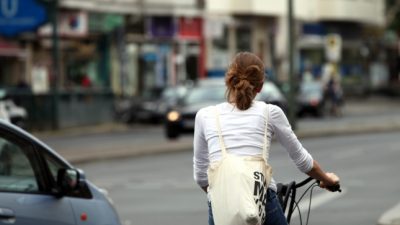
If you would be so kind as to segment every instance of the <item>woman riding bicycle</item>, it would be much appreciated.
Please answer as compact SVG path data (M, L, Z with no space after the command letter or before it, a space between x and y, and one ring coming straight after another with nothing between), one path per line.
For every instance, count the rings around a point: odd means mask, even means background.
M225 78L227 101L219 104L216 106L219 113L219 120L222 128L222 134L226 147L231 154L242 156L255 156L261 154L263 145L265 124L264 115L267 105L263 102L253 100L261 90L265 79L263 62L254 54L247 52L241 52L236 55L233 60L226 73ZM299 170L316 179L321 181L320 186L324 188L335 185L339 182L339 178L333 173L325 173L321 168L318 163L301 144L293 132L289 123L284 113L278 106L268 105L269 115L269 120L267 128L267 137L270 141L274 135L279 142L284 147ZM216 130L215 125L216 117L213 111L213 107L205 107L198 111L195 121L194 142L194 178L198 185L206 192L209 184L208 180L207 169L211 163L221 160L221 149L219 143L219 136ZM276 196L276 182L272 179L267 191L266 220L264 224L273 225L278 225L287 224L284 214ZM213 203L209 201L209 224L214 225L213 215L211 210Z

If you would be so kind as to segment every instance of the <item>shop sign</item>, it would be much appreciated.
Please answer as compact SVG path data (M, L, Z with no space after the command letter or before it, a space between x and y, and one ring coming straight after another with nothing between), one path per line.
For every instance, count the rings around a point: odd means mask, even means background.
M183 39L200 39L202 36L202 20L199 18L186 18L182 17L180 18L179 19L179 37Z
M47 21L47 15L45 7L41 5L34 0L0 0L0 35L6 36L8 37L17 35L23 32L29 31L33 31L41 25Z
M58 32L59 36L66 37L82 37L87 35L88 31L88 15L86 12L80 11L64 11L66 12L62 12L59 14L58 23ZM51 24L47 24L47 25L40 28L38 32L39 36L50 36L52 33L52 28Z
M339 62L341 59L342 43L342 39L340 35L336 34L328 34L325 38L325 53L326 57L329 62Z
M39 94L48 93L50 89L49 78L49 76L47 68L44 66L34 66L32 69L32 74L31 72L32 78L32 89L35 94Z
M150 17L149 22L148 32L151 37L166 38L173 38L175 34L176 30L175 29L175 25L173 17L167 16L159 16L155 17Z
M90 13L88 17L89 17L88 28L89 26L89 32L110 32L114 30L119 27L124 27L125 23L123 15L114 14L98 13Z

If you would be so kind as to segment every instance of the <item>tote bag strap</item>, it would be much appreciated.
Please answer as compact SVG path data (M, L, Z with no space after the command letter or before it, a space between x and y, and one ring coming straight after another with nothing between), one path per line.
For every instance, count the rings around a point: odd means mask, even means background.
M222 153L222 156L226 156L226 149L224 139L222 137L221 126L220 122L218 109L217 106L214 106L215 113L215 117L217 120L217 127L218 133L219 145L221 149Z
M268 162L269 157L269 153L270 145L269 140L267 135L268 131L269 113L269 106L270 105L266 104L266 108L264 113L265 121L264 139L263 150L263 156L265 160L265 162Z
M224 155L225 157L227 153L224 141L222 135L220 121L219 113L217 107L218 106L214 106L215 113L216 119L217 131L218 131L220 147L222 152L223 157Z
M263 148L263 158L264 158L267 163L269 158L269 153L270 145L269 140L267 135L268 131L269 113L269 106L270 105L266 104L266 108L264 113L265 121L264 137ZM227 153L226 148L222 135L221 129L219 112L218 111L217 106L214 106L215 114L216 118L216 122L219 139L220 147L223 155L224 157Z

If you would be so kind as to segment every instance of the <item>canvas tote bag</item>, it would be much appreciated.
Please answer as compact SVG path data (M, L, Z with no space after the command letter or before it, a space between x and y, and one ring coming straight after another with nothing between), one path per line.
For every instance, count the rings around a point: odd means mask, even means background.
M260 225L264 223L266 215L265 208L267 200L267 191L272 175L272 168L268 165L269 149L269 144L267 136L267 128L269 116L268 104L265 110L265 125L263 151L262 156L256 157L246 156L246 157L229 154L226 149L221 130L219 114L216 106L215 109L220 146L222 150L222 158L220 161L210 164L208 171L209 186L208 191L211 202L214 221L215 225Z

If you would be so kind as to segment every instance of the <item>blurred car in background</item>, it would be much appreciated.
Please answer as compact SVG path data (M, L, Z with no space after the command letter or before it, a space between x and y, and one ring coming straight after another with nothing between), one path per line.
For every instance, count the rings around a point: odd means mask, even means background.
M164 89L162 93L160 98L153 103L154 105L154 109L153 113L157 120L158 121L163 121L168 110L172 107L176 105L188 94L189 90L193 85L191 84L184 84L186 85L181 85L171 86Z
M193 132L194 128L194 122L197 111L206 106L215 105L220 103L226 101L225 95L226 89L225 83L223 78L209 78L207 79L199 80L197 84L190 89L187 94L176 106L169 109L165 115L166 119L164 124L166 137L170 139L174 139L178 138L180 134L184 133ZM287 108L287 102L280 90L271 81L266 81L261 92L256 96L256 100L265 102L277 105L283 108L284 112Z
M147 109L153 106L147 102L153 102L159 99L162 92L162 88L152 88L152 89L145 90L141 96L126 97L116 100L114 106L114 116L116 120L125 123L146 122L150 121L152 119L150 114L147 113Z
M284 95L278 87L273 82L269 81L265 81L262 89L258 95L256 96L255 100L262 101L266 102L267 103L279 106L286 114L288 111L288 104L287 100Z
M77 225L81 224L94 225L100 224L121 225L118 215L106 191L97 187L86 179L83 171L75 168L52 149L25 131L10 123L0 119L0 224L29 225L61 225L72 224Z
M323 88L322 84L318 81L308 81L301 83L297 99L297 116L302 117L307 115L311 115L316 117L320 117L324 116L324 97Z
M190 89L190 90L178 104L169 109L166 114L165 127L165 133L167 138L172 139L178 138L180 134L188 132L192 132L194 128L194 122L197 111L206 106L210 105L214 105L223 102L225 99L225 88L223 80L219 79L210 78L197 81L199 82Z
M191 84L182 84L174 86L169 86L158 92L160 93L146 94L141 97L135 97L123 100L118 102L115 108L116 119L123 122L128 123L154 123L154 124L162 122L165 117L165 114L168 109L169 108L176 104L186 95L189 88Z

